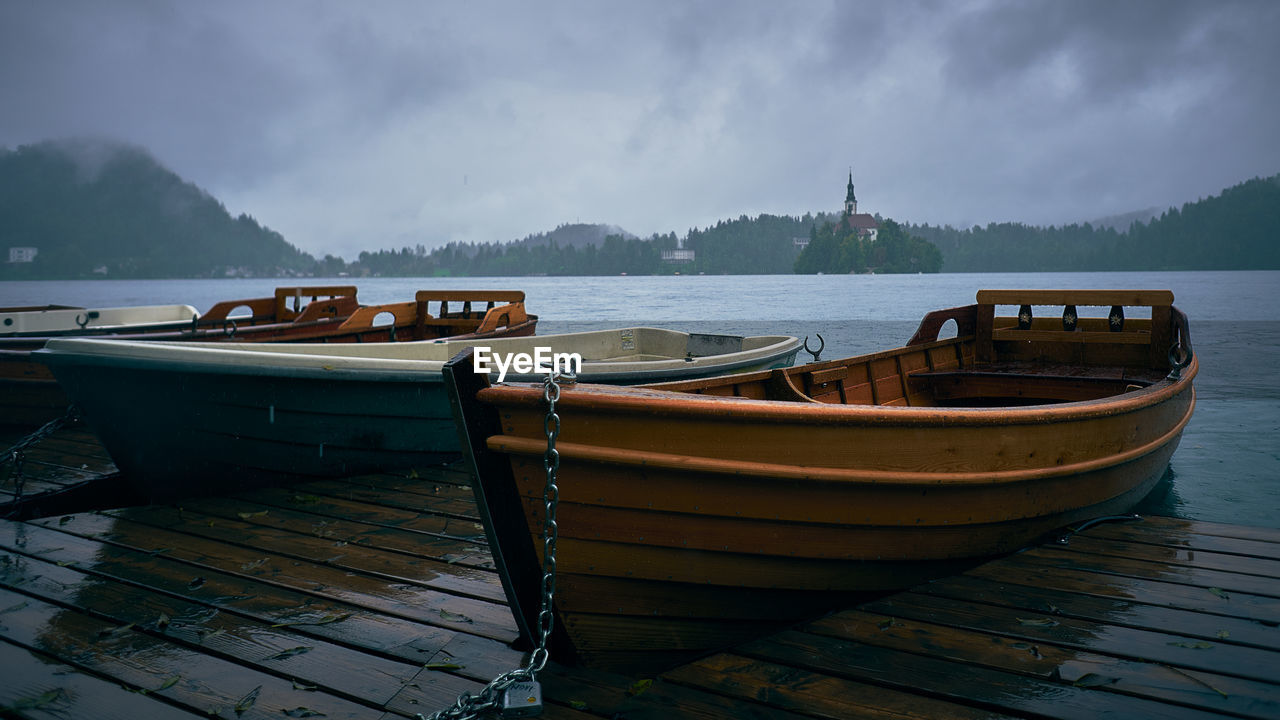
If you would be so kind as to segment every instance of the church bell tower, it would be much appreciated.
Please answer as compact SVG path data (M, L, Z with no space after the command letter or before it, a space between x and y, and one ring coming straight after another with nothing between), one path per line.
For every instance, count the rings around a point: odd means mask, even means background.
M853 215L857 214L857 204L851 170L850 169L845 206L845 211L846 215Z

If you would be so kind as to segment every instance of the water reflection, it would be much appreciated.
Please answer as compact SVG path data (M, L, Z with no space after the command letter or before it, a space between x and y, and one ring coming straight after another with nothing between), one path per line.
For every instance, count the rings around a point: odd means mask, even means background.
M1175 482L1178 476L1171 464L1166 469L1164 474L1149 494L1145 497L1132 510L1140 515L1151 515L1190 519L1187 513L1186 504L1178 492Z

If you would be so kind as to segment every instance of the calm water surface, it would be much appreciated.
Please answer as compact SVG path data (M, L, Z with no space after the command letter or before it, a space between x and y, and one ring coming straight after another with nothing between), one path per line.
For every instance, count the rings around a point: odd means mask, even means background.
M264 279L42 282L0 282L0 306L53 303L102 307L145 304L186 303L203 310L220 300L269 296L277 285L356 284L363 303L406 301L419 289L511 288L525 290L530 311L540 316L539 334L626 325L653 325L706 332L808 335L811 347L818 347L817 333L825 339L824 359L898 346L909 338L920 318L929 310L971 304L979 288L1166 288L1174 291L1177 306L1188 315L1200 363L1195 414L1171 463L1167 481L1148 500L1147 511L1204 520L1280 527L1280 320L1274 318L1280 271L1232 272L978 274L854 276L746 276L454 278Z

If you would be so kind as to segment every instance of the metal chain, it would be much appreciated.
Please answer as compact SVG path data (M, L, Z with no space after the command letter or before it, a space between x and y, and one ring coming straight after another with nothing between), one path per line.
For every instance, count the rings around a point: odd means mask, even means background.
M544 455L544 466L546 477L543 494L544 516L542 530L543 550L540 611L538 616L537 645L523 666L497 676L476 695L462 692L453 706L428 716L419 713L414 716L418 720L470 720L499 709L504 692L514 684L536 681L536 674L545 667L549 659L548 643L554 627L553 603L556 586L556 563L558 490L557 477L560 458L555 444L560 431L560 419L554 406L561 396L556 374L548 374L544 382L543 396L548 408L544 421L547 449Z
M79 420L79 409L74 405L70 405L63 415L46 423L20 440L0 455L0 467L12 462L13 467L14 497L11 503L16 512L23 495L25 480L23 472L26 456L25 451L49 436L65 425L74 423Z

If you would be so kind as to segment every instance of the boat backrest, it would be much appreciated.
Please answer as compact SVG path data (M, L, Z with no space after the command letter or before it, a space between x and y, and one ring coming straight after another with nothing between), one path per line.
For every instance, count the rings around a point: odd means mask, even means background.
M441 318L456 316L470 317L474 313L478 316L500 304L523 303L526 295L521 291L503 290L419 290L415 296L415 300L427 306L426 313L431 311L430 303L435 303L434 317Z
M219 323L227 320L233 313L243 308L249 311L249 317L236 317L237 323L250 325L271 322L291 322L297 319L317 300L333 300L339 298L348 298L349 302L338 309L356 306L357 287L353 286L316 286L312 287L276 287L273 297L222 301L217 303L201 316L200 325ZM331 312L325 311L319 317L332 316ZM321 312L323 308L318 306L313 312ZM349 310L342 315L350 314Z
M528 318L523 305L525 295L522 291L504 290L423 290L416 293L415 298L419 325L439 328L438 333L443 336L454 334L462 327L472 332L486 332L525 322Z
M413 325L417 318L418 303L412 301L366 306L356 309L342 324L339 328L339 332L355 332L372 329L379 316L389 314L393 320L388 323L382 323L377 327L384 327L392 325L399 327L409 327Z
M339 298L349 298L354 302L358 291L355 286L304 286L300 287L279 287L274 290L274 311L279 322L295 320L310 310L317 300L335 300ZM320 315L311 319L333 315L326 309L318 311ZM335 309L339 305L332 305Z
M1103 365L1168 368L1168 352L1174 340L1172 317L1173 293L1167 290L982 290L977 293L977 319L975 331L975 356L979 363L1007 361L1041 361L1098 366ZM1109 317L1080 317L1077 307L1110 307ZM1045 306L1060 308L1060 316L1037 317L1034 308ZM997 306L1018 307L1017 316L996 316ZM1141 309L1127 313L1133 317L1126 318L1124 308Z

